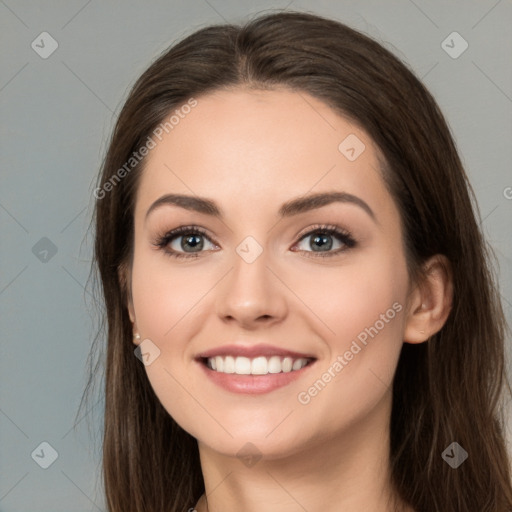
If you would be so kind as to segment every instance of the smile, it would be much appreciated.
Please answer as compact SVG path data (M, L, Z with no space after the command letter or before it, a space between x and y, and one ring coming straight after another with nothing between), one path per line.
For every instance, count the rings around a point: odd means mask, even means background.
M261 356L253 358L237 356L227 356L219 356L206 358L206 365L212 370L219 373L243 375L261 375L287 373L300 370L313 361L313 358L298 358L274 356L269 357Z
M207 350L195 355L195 363L206 378L217 386L232 393L253 394L267 393L287 385L309 372L311 367L315 365L317 357L312 353L293 351L289 349L275 345L264 344L248 345L241 343L232 343Z

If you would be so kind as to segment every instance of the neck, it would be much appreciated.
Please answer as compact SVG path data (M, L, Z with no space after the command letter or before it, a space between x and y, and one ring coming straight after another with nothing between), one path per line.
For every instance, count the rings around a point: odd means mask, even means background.
M251 467L247 467L238 458L222 455L199 441L199 448L206 493L196 505L197 512L233 512L241 510L245 512L296 512L301 509L310 512L359 512L364 509L376 512L394 512L395 508L391 505L392 492L389 467L389 416L391 401L390 395L362 421L354 424L335 437L313 441L301 450L284 457L268 459L264 457Z

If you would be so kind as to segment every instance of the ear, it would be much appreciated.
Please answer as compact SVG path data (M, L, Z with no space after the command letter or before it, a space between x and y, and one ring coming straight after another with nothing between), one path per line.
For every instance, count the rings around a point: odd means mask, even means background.
M413 344L423 342L442 329L449 315L452 306L453 296L453 279L451 266L449 260L443 255L438 254L430 258L424 265L425 275L420 283L415 284L410 296L409 304L403 338L404 342Z

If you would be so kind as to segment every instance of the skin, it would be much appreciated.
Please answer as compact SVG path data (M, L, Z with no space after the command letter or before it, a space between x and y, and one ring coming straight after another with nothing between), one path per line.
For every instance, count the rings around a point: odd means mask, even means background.
M136 195L134 261L127 275L132 297L128 306L134 330L157 346L161 354L145 369L154 391L168 413L198 441L207 499L201 498L196 510L216 512L246 511L289 512L305 509L309 512L391 511L389 473L389 426L391 407L391 386L402 344L424 342L442 327L449 313L452 291L450 272L440 264L447 259L438 255L427 262L430 272L421 285L410 282L407 273L399 211L383 182L377 159L378 149L365 132L310 95L284 90L262 91L235 89L199 97L197 106L150 152ZM303 377L271 393L259 395L233 394L210 382L194 359L200 352L229 343L248 345L263 343L314 355L318 359ZM307 405L296 398L320 378L366 327L372 326L395 302L403 307ZM151 243L158 237L179 226L198 225L209 233L199 257L174 259ZM374 212L375 220L356 204L338 202L282 219L277 215L281 204L304 195L341 190L364 200ZM325 259L315 253L314 227L331 223L350 232L357 245ZM145 215L154 201L168 193L195 195L214 200L224 213L223 220L168 204ZM337 146L351 133L365 143L365 149L355 161L349 161ZM241 258L235 248L248 236L255 238L263 252L252 264ZM261 458L254 465L246 466L236 453L250 441ZM178 234L171 247L183 254L195 253ZM333 235L331 253L345 245Z

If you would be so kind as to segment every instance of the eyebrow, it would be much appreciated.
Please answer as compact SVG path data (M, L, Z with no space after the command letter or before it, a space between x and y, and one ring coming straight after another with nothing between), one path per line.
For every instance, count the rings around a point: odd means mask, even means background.
M318 193L293 199L283 204L279 209L278 214L281 218L292 216L312 210L334 203L346 203L355 205L361 208L371 217L373 221L377 222L376 215L367 203L357 196L344 192L329 192L325 193ZM222 219L224 216L223 212L213 200L207 198L195 196L176 194L166 194L157 199L148 209L146 215L146 221L151 212L165 205L174 205L190 211L194 211L203 214L208 215Z

